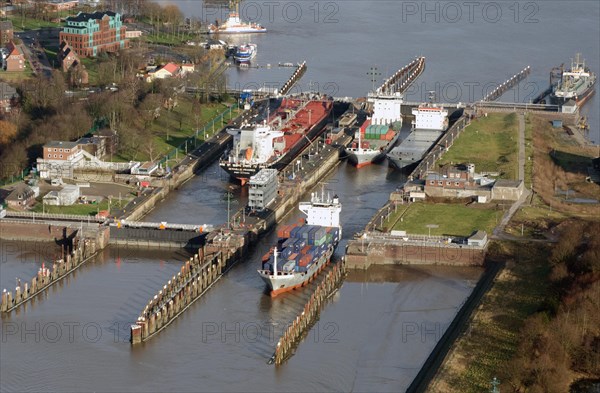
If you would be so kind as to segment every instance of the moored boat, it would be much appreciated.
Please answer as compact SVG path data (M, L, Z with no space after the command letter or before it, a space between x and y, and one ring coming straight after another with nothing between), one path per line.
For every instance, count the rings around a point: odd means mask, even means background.
M393 148L387 154L387 158L396 168L401 169L411 166L419 162L435 142L440 138L444 131L448 126L448 111L443 107L432 104L423 104L411 111L415 118L412 124L413 129L407 138L404 139L399 146Z
M239 0L235 1L231 1L229 7L231 11L228 16L227 20L221 24L216 21L208 27L208 32L211 34L237 34L260 33L264 33L268 30L259 24L255 23L246 23L241 20L239 10Z
M256 55L257 49L257 44L248 43L239 46L235 51L233 57L236 62L241 63L246 63L251 61Z
M329 262L342 236L342 230L339 218L342 206L337 195L332 198L320 196L316 193L312 193L310 202L300 202L299 209L307 215L306 224L296 225L285 225L278 229L278 244L263 257L262 268L257 271L267 286L272 297L305 285L317 276Z
M254 124L244 125L239 129L229 131L233 136L233 147L220 161L220 166L232 176L238 179L244 184L253 175L265 168L272 168L280 170L295 158L310 143L322 133L333 106L331 100L321 99L315 99L307 101L290 98L284 98L274 115L267 115L267 119L260 125Z
M595 91L596 75L585 66L585 61L581 59L581 54L578 53L572 61L570 70L562 71L560 79L550 96L551 103L558 105L563 105L571 100L575 102L578 107L582 106Z

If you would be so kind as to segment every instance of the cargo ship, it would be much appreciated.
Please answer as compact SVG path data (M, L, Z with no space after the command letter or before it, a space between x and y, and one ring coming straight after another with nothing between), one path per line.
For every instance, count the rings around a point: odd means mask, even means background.
M561 76L550 97L551 103L558 105L563 105L572 99L578 106L582 106L595 91L596 75L585 66L585 61L581 59L581 54L578 53L572 62L570 70L562 71Z
M403 169L419 162L431 147L441 136L448 126L448 111L442 107L431 103L429 104L423 104L418 107L413 109L412 114L416 117L412 123L412 130L408 137L398 146L393 148L387 155L389 162L398 169Z
M246 63L251 61L256 55L257 49L257 44L248 43L239 46L234 53L233 57L235 62L242 63Z
M393 127L382 125L372 125L370 119L367 119L355 134L355 141L350 146L346 148L346 153L350 162L358 168L377 162L383 159L395 145L399 139L401 124L399 122Z
M239 10L239 0L231 0L229 6L231 11L228 16L227 20L221 24L216 21L208 27L208 34L236 34L259 33L264 33L268 30L259 24L253 23L246 23L241 20Z
M311 202L300 202L299 209L307 216L305 224L295 225L284 225L278 229L278 241L277 246L270 250L262 259L262 269L258 270L259 275L266 283L271 296L276 296L281 293L286 292L305 285L317 276L329 262L342 236L342 231L339 218L342 206L337 195L332 198L319 197L317 193L311 193Z
M233 146L220 161L220 165L225 171L245 184L249 178L264 168L282 169L301 153L303 149L323 132L334 103L329 100L314 100L304 101L292 98L284 98L273 116L269 114L262 124L243 125L241 128L227 131L233 136Z

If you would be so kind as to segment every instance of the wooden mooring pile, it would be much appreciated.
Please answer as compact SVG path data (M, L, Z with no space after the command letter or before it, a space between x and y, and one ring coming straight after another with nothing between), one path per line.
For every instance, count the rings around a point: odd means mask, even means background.
M0 311L8 313L32 299L38 294L42 292L68 275L79 267L85 262L93 257L96 253L96 244L94 240L90 239L84 239L77 242L76 248L62 258L53 261L51 270L44 265L39 269L37 275L32 278L30 282L18 283L16 287L14 297L12 291L3 290L0 305Z
M189 307L192 303L203 295L221 276L226 266L227 259L221 251L205 254L205 248L201 248L196 254L183 264L179 272L171 278L146 306L137 320L136 324L131 325L131 344L138 344L151 338L166 327Z
M341 284L345 275L345 263L343 260L338 263L330 270L311 296L305 305L303 310L290 325L279 340L276 347L273 355L269 361L270 364L274 363L279 365L289 358L293 353L300 340L316 322L319 316L322 307L330 296Z

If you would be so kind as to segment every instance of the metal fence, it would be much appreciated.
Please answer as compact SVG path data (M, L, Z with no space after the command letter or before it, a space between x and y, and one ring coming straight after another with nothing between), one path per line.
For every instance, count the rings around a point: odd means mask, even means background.
M191 148L195 148L199 139L203 139L205 135L209 132L213 133L215 124L219 124L218 129L220 130L222 126L221 125L227 115L231 115L233 111L238 108L238 104L234 102L231 106L208 122L202 129L196 130L195 134L189 137L182 143L178 146L174 148L163 157L158 163L162 165L173 158L177 159L179 151L183 151L187 154L188 147Z

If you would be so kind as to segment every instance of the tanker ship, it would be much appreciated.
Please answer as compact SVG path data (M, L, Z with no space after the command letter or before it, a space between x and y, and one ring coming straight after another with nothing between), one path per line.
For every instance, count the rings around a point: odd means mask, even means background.
M331 100L314 100L306 101L290 98L284 98L274 115L268 115L262 124L243 125L241 128L227 131L233 136L233 146L220 161L220 166L233 177L239 179L244 185L249 178L264 168L272 168L280 170L296 158L305 147L322 133L333 106Z
M585 66L585 61L581 60L581 55L578 53L571 64L571 69L562 72L560 81L556 86L550 97L552 104L562 105L571 100L575 102L577 106L582 106L595 91L596 75Z
M278 230L278 244L265 255L262 260L262 269L257 271L267 285L271 296L276 296L281 293L286 292L305 285L311 280L316 277L329 262L341 238L342 232L339 219L342 206L336 194L333 198L319 196L315 193L311 193L311 202L300 202L299 209L307 215L306 224L281 226Z

